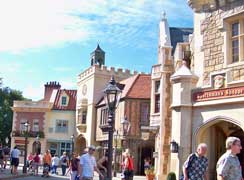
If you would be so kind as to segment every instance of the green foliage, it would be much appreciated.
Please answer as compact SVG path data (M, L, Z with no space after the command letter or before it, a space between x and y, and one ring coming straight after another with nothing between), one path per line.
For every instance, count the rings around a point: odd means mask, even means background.
M10 140L10 135L12 128L13 113L11 108L13 105L13 101L16 100L24 100L24 97L23 97L21 92L20 91L11 89L7 87L1 87L0 85L0 142L4 143L2 144L7 144L5 143L5 139L7 136ZM9 142L10 144L10 141Z
M167 177L167 180L176 180L176 176L174 172L170 172Z

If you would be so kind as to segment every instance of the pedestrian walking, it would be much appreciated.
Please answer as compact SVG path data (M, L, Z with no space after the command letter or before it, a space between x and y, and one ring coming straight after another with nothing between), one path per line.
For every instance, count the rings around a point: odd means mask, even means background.
M55 154L53 158L52 156L51 169L52 174L57 174L57 168L59 165L60 160L57 154Z
M187 159L183 165L183 176L179 179L184 180L207 180L207 173L206 175L208 164L208 160L205 156L207 151L207 145L204 143L200 143L197 148L197 152L194 153L189 155Z
M60 158L62 172L62 176L64 176L66 174L66 170L68 166L68 163L69 159L66 152L63 152L63 154Z
M7 146L6 145L3 149L3 156L4 160L3 158L4 162L4 169L6 169L7 163L8 159L9 161L10 155L10 148Z
M32 162L32 166L34 174L34 176L38 176L38 171L40 163L40 158L38 153L37 152L33 158Z
M127 180L133 180L134 172L134 165L133 156L130 155L130 152L128 148L124 153L123 156L124 154L124 171L123 169L124 179Z
M51 155L49 150L47 150L43 157L43 175L44 177L48 177L49 175L49 173L51 165Z
M106 152L97 162L97 166L99 170L103 175L105 179L107 177L107 173L108 159L108 152ZM101 180L103 179L100 175L99 178Z
M19 164L19 160L20 152L18 148L18 146L15 146L13 150L12 150L10 154L11 160L11 164L12 168L11 172L15 175L18 175L18 173L17 169Z
M68 168L67 175L70 171L70 180L79 180L80 174L80 160L74 152L73 151L72 155L69 165L69 170Z
M88 148L88 152L80 157L80 168L81 166L80 175L81 175L80 178L82 180L93 180L94 173L94 169L100 175L103 180L104 177L102 173L101 173L97 167L96 160L93 154L94 154L95 150L95 146L92 146L92 145Z
M34 159L33 153L30 153L27 158L27 163L28 171L32 171L33 169L33 157Z
M240 139L236 137L228 137L226 141L226 151L219 159L216 166L217 174L217 179L220 180L243 180L242 176L242 172L240 162L237 156L237 154L239 154L242 148Z

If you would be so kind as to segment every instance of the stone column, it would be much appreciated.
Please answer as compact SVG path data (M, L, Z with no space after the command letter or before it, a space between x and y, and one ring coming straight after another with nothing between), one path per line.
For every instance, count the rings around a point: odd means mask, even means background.
M171 77L172 88L173 90L172 105L171 103L172 111L172 129L171 140L175 140L179 146L179 153L171 153L171 163L170 170L176 173L178 179L179 179L179 175L182 171L182 165L183 163L191 152L192 122L192 108L191 93L192 89L196 87L196 82L197 84L198 77L193 74L187 67L184 62L180 69L174 73Z

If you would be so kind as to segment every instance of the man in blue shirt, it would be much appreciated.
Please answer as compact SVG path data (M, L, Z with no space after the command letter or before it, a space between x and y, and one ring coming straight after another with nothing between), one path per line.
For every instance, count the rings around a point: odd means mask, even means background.
M93 155L95 151L95 147L94 146L90 146L88 149L88 153L85 154L80 157L80 163L81 167L80 174L81 174L80 179L83 180L93 180L94 174L94 170L98 172L99 175L103 178L104 178L103 174L101 173L97 167L96 162L96 160L94 156Z

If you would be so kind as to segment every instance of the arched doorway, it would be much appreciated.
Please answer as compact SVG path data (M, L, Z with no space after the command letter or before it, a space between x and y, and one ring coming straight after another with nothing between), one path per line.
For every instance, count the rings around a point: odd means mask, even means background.
M196 142L195 146L200 143L205 142L208 146L208 151L207 156L209 161L208 172L209 179L214 180L216 180L216 164L221 155L226 152L225 144L226 138L230 136L235 136L240 138L242 142L243 145L244 141L244 133L240 126L229 121L224 119L214 119L205 124L199 128L196 134ZM243 163L244 165L244 153L242 150L240 155L239 155L241 163Z
M37 153L40 154L41 152L41 143L36 141L35 141L32 146L32 152L33 154Z
M79 154L79 155L83 154L86 147L86 139L83 137L84 136L80 134L75 140L75 146L74 144L75 150L75 152Z

